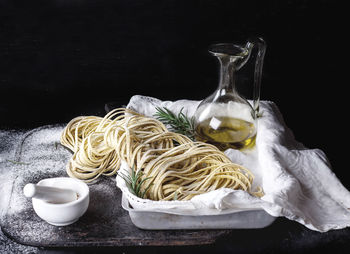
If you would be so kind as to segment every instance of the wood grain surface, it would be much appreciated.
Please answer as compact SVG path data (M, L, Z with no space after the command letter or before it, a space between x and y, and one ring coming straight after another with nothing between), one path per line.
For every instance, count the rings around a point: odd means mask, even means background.
M121 207L121 193L115 184L115 180L111 178L106 178L94 185L90 185L90 203L87 212L75 223L68 226L58 227L48 224L36 215L31 204L30 199L23 199L18 195L23 195L21 190L26 182L34 182L38 180L34 172L30 179L18 178L14 181L12 194L2 229L8 236L17 242L27 245L42 247L71 247L102 246L169 246L198 245L214 243L216 239L229 233L232 230L159 230L155 231L151 230L142 230L133 225L130 219L128 212ZM19 206L24 207L19 211L17 210ZM46 177L57 177L55 175Z

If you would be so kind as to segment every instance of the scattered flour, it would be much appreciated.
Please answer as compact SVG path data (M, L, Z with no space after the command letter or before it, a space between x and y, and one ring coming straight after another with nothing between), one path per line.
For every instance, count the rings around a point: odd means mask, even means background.
M7 211L10 213L19 213L27 208L22 204L31 205L29 201L21 194L23 186L27 183L28 179L35 183L48 176L67 176L65 170L65 166L71 155L71 153L59 143L61 133L63 129L64 125L50 125L37 128L30 131L8 131L0 130L0 200L0 221L3 225L3 219ZM1 230L0 235L0 253L37 253L38 249L34 247L26 246L15 243L6 237ZM9 207L9 202L11 197L11 193L15 193L12 198L11 207Z
M60 138L64 125L49 125L25 132L26 131L8 131L0 130L0 222L5 232L6 225L11 225L11 236L18 237L26 242L40 242L43 238L52 236L53 238L62 237L62 233L60 228L54 227L46 223L41 223L41 218L33 218L31 223L17 223L16 219L19 217L24 218L33 214L31 200L26 198L23 194L23 188L28 182L36 183L45 178L62 176L67 177L66 165L73 153L60 144ZM116 192L118 191L115 184L115 177L109 178L101 178L97 180L96 184L90 184L90 203L88 211L93 218L93 213L105 216L98 219L107 222L112 217L116 217L116 209L112 206L102 207L100 203L109 200L116 200ZM11 240L0 230L0 254L5 253L40 253L39 248L19 244ZM27 233L24 237L23 232ZM41 234L45 232L44 236Z

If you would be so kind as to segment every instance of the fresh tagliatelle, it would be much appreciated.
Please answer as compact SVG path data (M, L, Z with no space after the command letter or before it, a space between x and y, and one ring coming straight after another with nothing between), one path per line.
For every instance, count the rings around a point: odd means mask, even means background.
M147 178L147 183L149 187L145 193L145 198L153 200L190 200L193 196L221 188L228 188L244 190L256 196L263 196L261 188L256 192L251 191L253 176L249 170L233 162L221 151L214 146L203 142L195 142L183 135L168 131L164 124L153 118L147 117L127 109L121 108L110 112L103 118L94 116L78 117L71 120L65 128L61 136L61 143L74 152L67 166L67 172L69 176L89 182L96 180L99 176L104 175L110 176L116 174L121 165L121 161L125 161L129 167L136 171L141 170L142 174L140 181ZM140 186L145 190L146 186Z

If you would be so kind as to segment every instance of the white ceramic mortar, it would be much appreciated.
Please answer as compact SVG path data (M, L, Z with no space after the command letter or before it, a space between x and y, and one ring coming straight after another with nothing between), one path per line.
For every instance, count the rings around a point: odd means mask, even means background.
M67 203L56 204L54 203L50 203L40 199L32 198L33 207L38 216L49 223L56 226L64 226L69 225L77 221L86 211L88 207L89 203L89 189L87 184L77 179L66 177L59 177L57 178L50 178L41 180L37 185L42 186L48 186L53 187L70 189L75 191L78 195L78 199Z

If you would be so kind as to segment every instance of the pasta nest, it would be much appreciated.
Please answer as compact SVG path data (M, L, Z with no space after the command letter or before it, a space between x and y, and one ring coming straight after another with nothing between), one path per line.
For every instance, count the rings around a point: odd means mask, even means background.
M156 119L145 116L125 108L118 108L108 113L105 117L89 116L82 116L72 119L63 130L61 137L61 144L70 149L73 154L66 167L67 172L70 177L77 178L88 182L92 182L102 175L110 176L115 175L120 167L122 161L125 161L131 169L142 173L140 180L147 179L147 185L141 187L145 192L145 198L153 200L190 200L193 196L221 188L229 188L247 191L256 196L262 196L264 192L259 188L257 192L252 192L251 188L254 177L250 171L242 166L232 162L225 154L213 145L202 142L195 142L183 135L168 131L165 125Z

